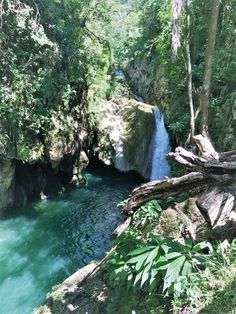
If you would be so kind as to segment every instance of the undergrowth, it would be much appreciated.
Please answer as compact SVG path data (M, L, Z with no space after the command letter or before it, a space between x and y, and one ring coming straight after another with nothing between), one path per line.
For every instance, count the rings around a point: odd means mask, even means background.
M187 238L180 244L174 237L161 237L155 233L155 227L158 223L162 210L157 201L152 201L139 209L134 216L132 224L116 242L117 249L105 266L105 280L110 288L110 296L106 306L106 313L145 313L169 313L173 312L180 313L184 309L191 313L235 313L236 305L236 239L225 250L220 243L212 245L208 242L193 243L191 239Z

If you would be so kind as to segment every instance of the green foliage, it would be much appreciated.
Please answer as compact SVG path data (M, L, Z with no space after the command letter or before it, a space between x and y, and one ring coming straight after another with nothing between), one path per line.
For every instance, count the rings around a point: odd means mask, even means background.
M86 1L68 0L64 2L51 0L35 1L5 0L3 4L3 8L1 17L2 27L0 34L0 112L1 128L3 132L10 140L11 146L15 148L13 154L25 160L29 160L31 147L39 142L43 145L45 137L54 129L53 119L63 120L65 116L72 116L81 122L85 105L88 86L96 79L98 70L109 67L110 49L106 43L99 40L88 30L94 19L98 22L106 21L106 0L96 5L93 1ZM5 146L5 139L1 138L1 146Z
M235 239L230 246L226 250L222 248L221 244L218 245L212 254L207 257L205 261L205 269L192 274L191 279L186 285L186 289L184 293L177 293L172 300L172 308L183 308L187 306L198 307L205 307L204 313L213 313L218 314L223 313L231 313L235 310L236 302L235 294L236 284L236 254Z
M169 129L174 133L182 133L186 126L185 126L183 122L177 121L177 122L169 124Z
M175 162L170 160L169 162L171 169L171 176L174 177L179 177L185 174L185 169L180 165Z
M141 225L144 226L145 226L147 221L152 224L153 220L158 221L161 213L162 211L162 209L158 201L157 200L153 200L148 202L143 206L141 206L139 210L134 214L134 221L141 220Z
M146 0L140 1L131 9L137 11L138 23L132 25L134 33L138 29L138 35L133 41L123 59L123 63L130 75L130 80L138 94L142 95L147 103L158 105L165 112L167 124L174 140L179 145L183 145L187 138L190 127L190 122L187 88L186 51L186 16L184 11L182 16L181 39L181 46L178 51L177 61L173 62L171 45L172 29L172 1L162 1ZM235 61L235 29L234 25L236 0L225 0L221 3L217 34L216 49L214 59L213 77L209 119L209 127L211 138L219 150L230 150L235 149L234 135L236 131L235 126ZM202 83L204 68L205 51L209 21L210 1L190 1L190 18L191 22L190 29L191 36L190 43L193 77L193 98L195 113L199 107L199 89ZM196 122L196 132L199 132L201 113Z
M183 282L188 282L192 273L197 270L200 266L203 267L205 260L205 258L201 251L207 248L211 248L210 244L206 242L202 242L195 245L192 244L191 240L186 240L185 244L181 244L175 241L174 238L161 238L153 235L147 245L135 249L130 252L122 259L113 258L111 262L116 267L113 273L113 279L120 280L126 280L134 286L141 288L145 286L149 291L151 291L161 284L163 285L163 293L181 293L185 292L186 286Z
M179 243L174 237L160 237L155 232L155 226L159 219L161 208L157 201L152 201L141 207L135 214L133 220L133 224L117 241L117 249L104 268L106 281L113 289L109 297L106 309L115 309L120 308L123 299L127 294L132 296L127 305L122 308L125 314L132 310L139 310L141 314L148 310L151 313L161 313L160 304L165 304L167 308L162 307L163 313L169 313L169 309L181 309L186 307L190 309L206 307L206 313L222 313L224 307L228 314L235 307L235 290L236 250L235 241L225 250L221 245L217 245L213 250L212 245L206 241L195 244L189 239L185 239L185 242ZM140 303L140 296L146 302ZM144 309L142 305L144 303L148 306ZM223 303L222 298L228 301ZM165 295L165 301L162 299ZM155 298L156 302L152 302Z

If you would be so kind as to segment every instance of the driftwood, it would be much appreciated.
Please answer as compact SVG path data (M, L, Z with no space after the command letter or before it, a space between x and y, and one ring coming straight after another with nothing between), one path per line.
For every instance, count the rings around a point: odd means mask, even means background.
M175 161L183 166L190 173L178 178L168 178L161 180L150 182L143 185L133 191L128 202L124 207L124 211L128 216L133 214L137 209L148 201L155 199L162 199L182 193L194 188L200 187L204 187L205 191L201 197L197 200L196 204L208 223L213 227L224 224L236 206L236 152L217 153L214 149L209 139L198 134L194 139L202 154L201 158L181 147L176 148L175 152L168 154L167 158Z

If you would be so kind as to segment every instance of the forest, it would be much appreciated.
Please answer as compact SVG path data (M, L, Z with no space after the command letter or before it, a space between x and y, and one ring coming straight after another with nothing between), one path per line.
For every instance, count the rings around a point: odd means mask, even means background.
M66 313L87 314L184 314L197 313L208 314L235 313L236 307L236 73L236 0L0 0L0 313L5 314L62 314Z

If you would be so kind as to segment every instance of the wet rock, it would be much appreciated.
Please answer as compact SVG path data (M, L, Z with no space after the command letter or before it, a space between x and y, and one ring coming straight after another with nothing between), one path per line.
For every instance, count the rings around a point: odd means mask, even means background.
M6 209L10 207L14 204L15 181L15 162L12 160L5 157L0 157L0 211Z
M98 142L95 148L95 154L97 154L99 159L108 165L113 165L120 171L126 172L133 170L146 177L146 172L149 147L155 127L152 111L152 106L140 103L134 100L130 100L126 98L121 98L119 102L111 101L103 101L100 105L99 111L96 115L98 132Z
M87 184L87 180L85 174L86 169L89 163L89 160L85 152L82 150L80 153L79 160L78 164L74 164L73 169L73 176L71 182L73 184L83 186Z

